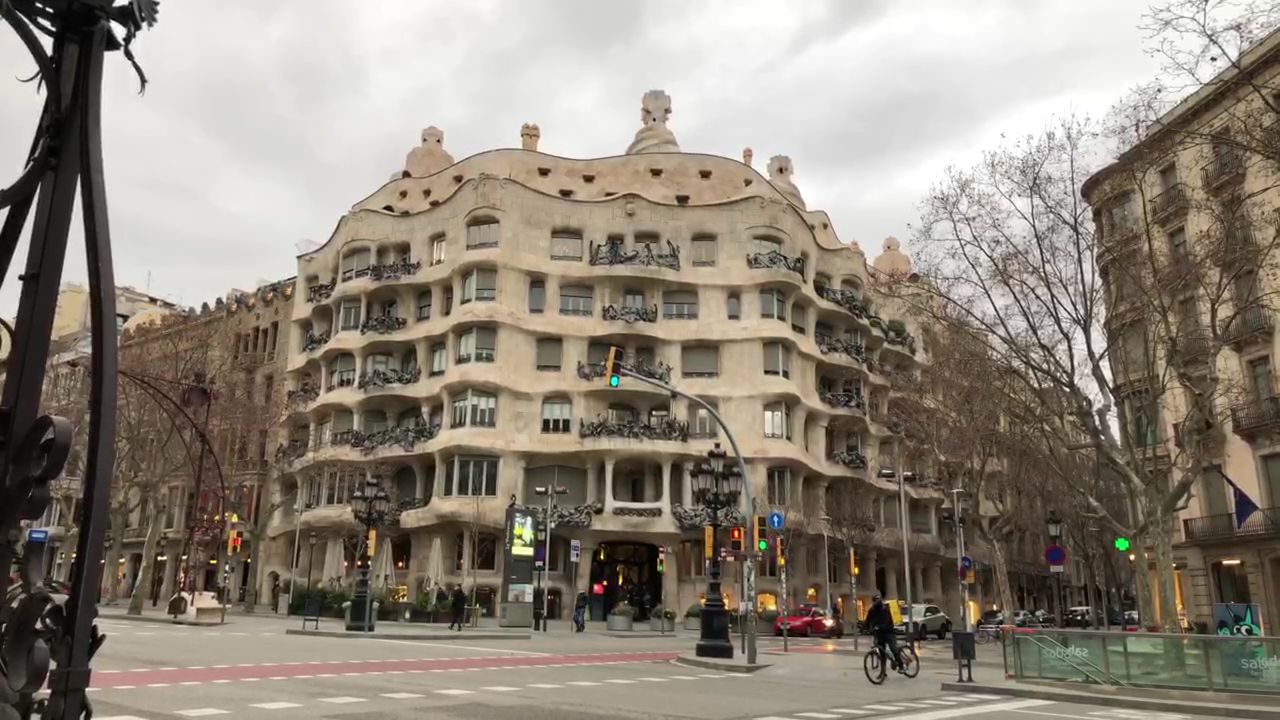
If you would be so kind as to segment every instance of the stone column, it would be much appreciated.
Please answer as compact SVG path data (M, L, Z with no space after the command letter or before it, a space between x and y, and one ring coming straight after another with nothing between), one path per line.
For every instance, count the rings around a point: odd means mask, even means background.
M886 561L885 566L885 587L881 589L886 598L893 599L899 599L898 576L899 566L899 562L897 558L891 558Z
M170 554L170 542L166 540L159 546L159 552L167 558L163 567L163 574L160 593L160 600L163 606L173 594L173 587L175 574L173 571L180 563L176 556Z
M604 513L607 515L612 515L615 505L615 501L613 484L615 463L614 459L607 459L605 463L604 492Z
M945 597L941 565L940 563L935 562L930 565L927 579L930 586L926 591L926 595L933 597L935 602L942 603Z
M914 602L918 603L922 602L925 594L924 581L924 569L918 561L912 568L913 581L911 586L913 590L912 596Z
M593 460L589 464L587 468L586 479L586 502L589 504L594 503L599 501L599 490L598 486L599 480L599 466L597 462Z
M672 496L672 490L671 485L672 481L671 464L668 460L664 460L661 467L661 477L660 500L662 504L663 516L668 518L671 516Z
M876 586L877 565L878 553L872 549L861 553L857 559L859 566L859 589L870 594L874 594L880 590Z
M445 495L446 469L446 463L452 461L446 459L445 455L440 451L435 454L434 481L434 495L439 496Z
M422 499L426 497L427 477L427 473L426 469L415 463L413 467L415 474L415 498Z

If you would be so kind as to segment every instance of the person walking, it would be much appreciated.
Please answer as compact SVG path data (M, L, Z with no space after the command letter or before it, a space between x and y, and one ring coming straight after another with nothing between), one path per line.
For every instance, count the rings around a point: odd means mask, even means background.
M581 591L577 595L575 602L575 608L573 618L576 632L585 632L585 616L589 601L588 595L585 591Z
M456 623L457 632L461 632L465 618L466 606L466 596L462 589L461 585L454 587L451 597L453 616L452 621L448 627L453 630Z

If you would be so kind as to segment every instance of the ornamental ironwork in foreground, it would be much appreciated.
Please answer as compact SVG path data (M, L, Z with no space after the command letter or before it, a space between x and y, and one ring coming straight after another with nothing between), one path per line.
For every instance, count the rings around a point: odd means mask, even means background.
M803 278L805 274L805 261L803 257L786 255L776 250L748 254L746 258L748 267L752 269L780 269L789 270L798 274Z
M671 514L677 525L683 530L697 530L711 524L711 513L704 506L685 506L681 504L673 504L671 508ZM737 507L737 498L731 502L732 507L724 508L719 513L720 526L746 526L745 516Z
M655 323L658 316L658 309L656 304L649 306L632 306L609 304L602 308L602 318L607 321L621 321L631 324L638 322Z
M830 460L835 463L854 469L866 469L868 466L868 460L866 456L859 451L854 450L848 451L835 451L830 456Z
M669 365L660 361L652 365L637 360L627 366L638 375L669 384L673 368ZM604 362L594 363L585 363L578 361L577 373L580 378L589 381L604 377L606 373Z
M326 283L319 283L309 286L307 290L307 301L312 303L325 300L332 296L336 287L337 282L336 278Z
M302 349L304 353L311 352L320 348L329 342L331 336L329 332L319 333L319 334L309 331L305 335Z
M303 405L309 404L317 399L320 392L319 386L311 382L305 382L297 389L291 389L286 392L286 403L292 406Z
M603 513L603 505L597 501L574 506L553 506L552 517L556 528L586 528L591 527L593 516ZM546 507L538 505L526 508L538 519L545 522Z
M277 462L281 462L288 463L303 457L309 449L309 441L304 439L293 439L279 445L275 454L275 458Z
M372 265L369 269L369 275L371 279L376 281L397 279L414 275L422 268L422 261L411 261L406 258L388 263Z
M421 424L417 425L393 427L369 433L356 430L351 431L348 443L351 447L360 449L367 453L372 453L376 448L398 446L406 452L412 451L416 444L429 441L437 437L440 430L440 424L431 425Z
M670 241L666 241L668 252L654 252L654 243L640 243L637 249L626 249L623 238L611 238L600 244L592 242L589 246L589 264L595 266L635 265L649 267L658 267L679 270L681 266L679 248Z
M633 507L615 507L612 512L616 516L624 517L647 518L660 518L663 513L662 508L658 507L647 507L643 508Z
M848 340L821 333L815 333L815 341L821 353L826 354L838 353L845 355L859 362L866 362L865 346L861 343Z
M689 426L687 422L666 418L659 419L648 423L633 419L613 421L599 415L597 420L589 422L580 419L580 437L585 438L613 437L627 439L683 442L688 440Z
M405 327L407 323L405 318L394 315L383 315L379 314L368 317L360 324L360 333L365 334L371 332L378 334L389 334L397 331Z
M866 402L864 397L860 393L844 392L824 392L819 393L820 399L826 404L831 407L839 409L852 409L866 411Z
M857 318L864 319L869 315L869 309L855 291L830 287L825 285L815 285L816 294L820 297L839 306Z
M418 382L422 374L418 367L411 370L389 369L371 369L361 376L357 382L357 389L381 388L398 385L408 385Z
M899 334L891 334L886 337L886 343L890 345L903 347L907 349L909 353L913 355L916 353L916 349L914 337L909 333L901 333Z

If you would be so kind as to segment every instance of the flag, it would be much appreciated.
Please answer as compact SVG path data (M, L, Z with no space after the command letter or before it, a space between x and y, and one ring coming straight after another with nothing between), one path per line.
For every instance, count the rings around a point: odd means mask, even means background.
M1235 511L1235 521L1237 530L1241 529L1248 519L1259 510L1259 506L1224 473L1220 473L1223 478L1231 487L1233 491L1233 495Z

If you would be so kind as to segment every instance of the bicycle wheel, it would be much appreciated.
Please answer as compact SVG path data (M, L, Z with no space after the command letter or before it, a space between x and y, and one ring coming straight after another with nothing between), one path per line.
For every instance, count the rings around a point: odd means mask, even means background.
M978 644L987 644L991 638L990 632L984 628L979 628L975 634L975 642Z
M880 685L885 681L886 675L885 669L878 650L873 648L864 658L864 671L868 680L874 685Z
M903 674L908 678L915 678L918 674L920 668L918 654L913 646L909 645L902 649L900 654L903 664Z

